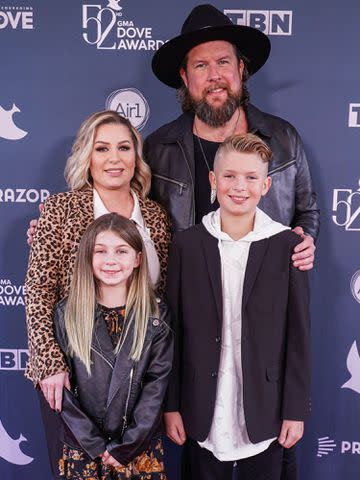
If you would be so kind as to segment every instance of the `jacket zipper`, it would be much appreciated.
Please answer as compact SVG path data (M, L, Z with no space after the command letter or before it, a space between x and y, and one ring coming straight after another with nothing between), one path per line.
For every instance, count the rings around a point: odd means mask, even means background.
M110 361L105 358L102 354L93 347L91 347L91 351L92 350L104 360L111 368L112 370L114 366L112 365Z
M168 181L171 183L178 185L180 188L180 195L182 195L183 190L186 189L187 185L185 183L177 181L168 177L161 175L157 174L153 174L153 177L159 178L163 180Z
M185 160L190 175L192 188L192 226L195 222L195 198L194 181L190 167L186 156L182 145L180 141L178 140L177 139L177 144L178 144L181 150Z
M286 163L281 165L274 169L269 171L268 174L269 175L273 174L285 169L295 163L296 163L296 160L292 160Z
M127 397L126 399L125 410L123 418L124 422L123 424L121 436L123 436L127 427L127 414L129 403L132 386L133 376L134 371L134 367L131 368L130 374L129 387Z

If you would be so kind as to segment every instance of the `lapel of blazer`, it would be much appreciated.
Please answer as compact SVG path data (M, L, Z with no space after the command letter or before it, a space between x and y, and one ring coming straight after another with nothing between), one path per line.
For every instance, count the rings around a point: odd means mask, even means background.
M249 298L259 270L261 266L264 256L268 248L269 241L268 237L259 241L256 241L251 244L249 253L244 282L243 295L243 300L242 304L243 308L245 307Z
M221 265L220 256L217 239L213 237L206 231L205 227L202 226L203 230L202 241L203 247L203 251L210 281L212 288L213 295L215 302L218 318L221 324L223 315L222 289L221 272Z

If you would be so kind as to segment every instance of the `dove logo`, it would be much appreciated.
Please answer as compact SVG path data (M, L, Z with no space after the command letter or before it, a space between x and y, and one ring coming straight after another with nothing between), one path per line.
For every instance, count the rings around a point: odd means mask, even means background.
M351 376L349 380L343 384L341 388L347 388L352 390L360 394L360 359L357 346L356 341L354 341L351 347L347 357L347 363L346 361L347 368Z
M14 103L12 107L9 111L5 111L0 105L0 137L9 140L19 140L26 136L28 132L21 129L16 126L13 119L13 115L18 112L20 112L20 110Z
M318 442L317 457L321 458L321 457L329 455L329 453L333 452L336 447L336 443L327 436L326 437L318 438Z
M107 8L110 8L115 11L121 11L122 9L122 8L119 4L120 0L109 0L108 3Z
M356 301L360 303L360 270L358 270L352 277L350 282L350 286L352 294Z
M7 432L4 427L0 419L0 458L4 459L10 463L17 465L26 465L30 463L35 459L23 453L20 447L20 444L27 440L21 433L18 439L12 439Z
M127 89L123 89L117 90L111 93L106 100L106 109L117 111L121 115L128 119L136 129L141 130L147 123L150 113L150 109L147 100L140 91L135 88L129 88Z

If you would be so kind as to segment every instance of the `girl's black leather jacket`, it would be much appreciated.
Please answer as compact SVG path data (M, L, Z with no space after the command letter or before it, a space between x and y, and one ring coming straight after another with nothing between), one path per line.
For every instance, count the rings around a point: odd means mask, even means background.
M93 459L106 450L124 466L147 448L153 436L159 428L163 402L172 365L173 353L173 334L169 325L170 313L166 305L160 303L160 315L149 319L143 353L139 361L135 362L129 358L132 344L132 330L130 330L119 353L115 356L110 338L99 308L96 308L94 332L91 349L92 353L91 377L88 375L82 362L78 358L69 356L64 321L65 300L61 300L56 308L54 319L55 336L63 352L69 368L70 376L71 392L64 388L63 402L61 414L64 425L64 442L71 447L84 451Z

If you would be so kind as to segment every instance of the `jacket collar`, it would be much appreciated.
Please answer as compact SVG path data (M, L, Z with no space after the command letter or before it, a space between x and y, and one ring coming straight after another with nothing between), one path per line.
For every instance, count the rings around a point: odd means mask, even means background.
M202 241L204 252L204 256L208 271L209 278L212 288L213 297L215 302L217 314L220 323L222 322L223 314L222 288L221 273L221 265L217 239L211 235L205 228L202 223L199 227L202 232Z
M217 239L208 232L203 224L199 225L202 231L202 242L204 250L204 255L209 275L210 282L212 286L212 291L215 302L218 318L222 320L223 305L222 298L221 265L220 256ZM269 239L265 237L265 239L253 242L250 247L244 282L242 306L243 310L245 308L249 298L261 266L263 258L268 248L269 243Z
M248 131L256 134L257 133L264 137L271 138L272 135L264 118L264 114L252 104L248 104L245 111L248 124Z
M167 144L176 143L185 139L185 142L188 138L190 133L191 139L191 143L193 143L192 138L192 130L194 118L194 115L189 113L185 113L180 115L177 119L169 124L164 134L159 137L159 142L163 144Z
M100 307L97 304L96 308L95 319L95 334L93 335L92 346L95 350L112 368L111 379L108 392L107 407L108 407L119 389L123 386L125 380L132 368L135 362L130 357L130 353L132 345L132 338L133 324L130 328L120 352L115 356L111 340L104 320L103 319Z

